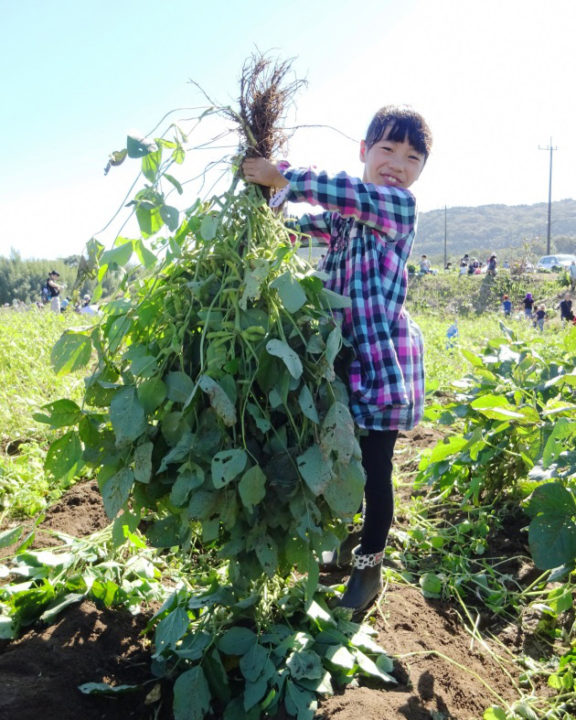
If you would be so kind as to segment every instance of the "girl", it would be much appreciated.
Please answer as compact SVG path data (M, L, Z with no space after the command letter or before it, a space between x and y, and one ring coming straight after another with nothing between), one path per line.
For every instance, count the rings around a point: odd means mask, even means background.
M535 301L533 298L532 294L528 292L523 300L525 317L530 319L532 318L533 308Z
M351 308L342 311L342 332L355 351L348 369L351 413L362 432L360 442L366 479L364 521L360 544L351 555L353 569L340 605L360 611L369 606L382 589L381 563L393 512L392 458L398 431L413 428L422 416L424 395L423 348L421 333L404 308L407 286L407 263L414 240L416 220L416 202L408 188L419 178L430 152L432 140L428 125L419 114L406 107L386 106L376 113L360 146L360 160L364 166L362 180L341 172L333 177L307 169L288 169L281 173L274 164L262 158L247 159L242 163L245 180L282 190L270 202L275 207L285 200L321 205L325 211L317 215L304 215L299 222L301 231L329 244L322 268L328 276L326 287L351 298Z

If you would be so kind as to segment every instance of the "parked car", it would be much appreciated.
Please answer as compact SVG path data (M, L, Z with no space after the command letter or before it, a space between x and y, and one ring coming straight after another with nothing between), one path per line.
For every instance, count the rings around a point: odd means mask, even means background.
M568 268L574 260L576 263L576 255L566 254L558 254L554 255L549 255L541 257L538 261L537 266L537 271L557 271Z

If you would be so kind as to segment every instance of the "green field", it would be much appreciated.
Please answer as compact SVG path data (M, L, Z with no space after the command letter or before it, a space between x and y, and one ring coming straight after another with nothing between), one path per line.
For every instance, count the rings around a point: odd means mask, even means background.
M400 457L397 479L399 519L388 548L387 582L418 586L426 598L443 600L453 605L477 642L483 644L480 617L515 624L529 612L538 617L538 631L550 651L540 659L521 655L508 658L510 681L518 693L515 703L496 702L485 710L485 720L546 717L555 720L567 720L576 709L574 682L575 639L573 621L574 565L576 558L576 454L573 448L576 435L576 328L564 328L553 311L542 334L517 313L504 324L499 308L482 313L455 313L452 308L472 293L449 296L445 278L426 278L427 287L412 288L414 314L425 335L428 390L425 425L446 439ZM185 597L214 585L215 546L208 541L191 569L180 553L152 548L134 527L114 525L110 530L66 547L66 564L54 563L57 552L50 554L40 582L51 591L40 599L37 586L15 594L9 579L15 563L20 569L32 559L19 526L26 518L35 518L90 471L64 473L56 479L51 469L59 465L48 449L65 432L33 419L45 405L64 397L83 406L85 369L57 376L51 367L51 348L66 328L77 330L78 316L55 316L47 312L0 311L0 397L5 411L0 420L0 473L1 545L20 547L0 565L4 579L0 592L0 633L3 638L15 637L43 611L55 617L71 590L71 578L88 571L92 581L82 589L74 580L74 589L114 607L138 607L166 599L163 582L181 583ZM498 551L498 538L511 521L527 528L536 573L525 583L509 570L516 557ZM300 589L274 578L265 582L268 604L259 610L259 623L266 626L284 596ZM165 611L155 639L170 644L175 622L182 622L183 605L180 601ZM114 558L122 558L121 565L132 557L149 568L137 581L124 579ZM232 642L238 629L213 615L207 628ZM349 682L357 668L333 670L332 679ZM456 319L460 333L451 347L447 345L446 330ZM545 280L549 299L563 292ZM424 291L429 301L426 309L421 301Z

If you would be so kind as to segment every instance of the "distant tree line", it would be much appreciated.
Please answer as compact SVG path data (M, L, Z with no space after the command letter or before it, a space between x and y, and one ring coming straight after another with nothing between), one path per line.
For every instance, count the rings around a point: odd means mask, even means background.
M50 271L55 270L60 274L59 283L62 287L61 296L75 299L86 294L92 294L97 280L84 280L76 287L76 283L81 256L75 255L53 261L45 260L23 260L17 251L13 250L8 258L0 257L0 305L11 304L15 300L29 304L34 302L41 301L41 290L46 281ZM118 278L109 272L103 280L103 296L110 295L118 285Z
M533 261L547 253L547 202L531 205L508 206L504 205L486 205L475 207L451 207L420 213L414 254L427 254L436 264L443 259L445 238L448 259L453 262L466 252L484 261L493 251L513 262L519 254ZM568 199L551 203L551 252L576 253L576 200Z

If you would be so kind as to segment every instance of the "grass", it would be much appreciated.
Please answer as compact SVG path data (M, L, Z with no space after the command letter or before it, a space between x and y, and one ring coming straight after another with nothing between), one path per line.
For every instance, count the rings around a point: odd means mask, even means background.
M62 488L53 487L43 469L44 458L49 444L54 438L54 432L33 419L34 411L48 402L64 397L80 401L82 396L83 378L80 374L61 377L56 376L51 367L50 356L52 347L65 329L79 320L77 315L55 315L51 311L34 309L22 312L9 309L0 309L0 406L7 410L0 415L0 513L15 515L34 515L61 494Z

